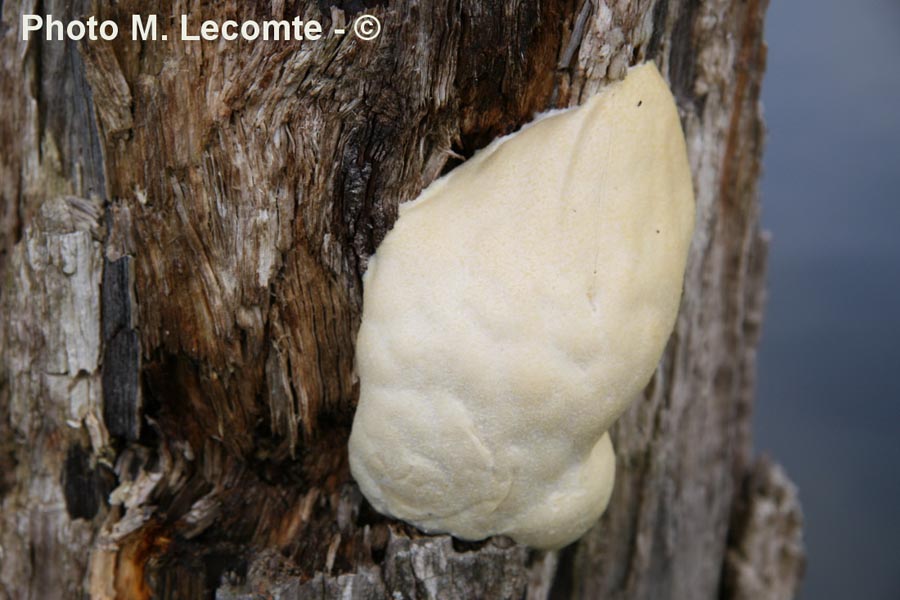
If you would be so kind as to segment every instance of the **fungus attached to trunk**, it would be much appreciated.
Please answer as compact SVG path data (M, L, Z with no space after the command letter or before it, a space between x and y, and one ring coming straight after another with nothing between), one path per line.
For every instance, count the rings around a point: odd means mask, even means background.
M694 225L694 201L684 139L673 97L654 65L633 68L623 81L612 85L580 107L546 114L514 134L497 140L402 207L399 219L370 262L364 281L364 308L356 346L361 396L350 441L351 470L365 496L378 511L407 521L428 532L447 532L469 541L501 533L536 548L558 548L581 536L605 510L614 483L615 459L608 429L651 378L673 327L679 307L685 264Z

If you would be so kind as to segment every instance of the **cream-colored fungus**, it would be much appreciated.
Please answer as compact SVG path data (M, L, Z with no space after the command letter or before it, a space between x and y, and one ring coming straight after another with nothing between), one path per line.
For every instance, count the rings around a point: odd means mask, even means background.
M512 135L499 139L426 189L417 200L400 206L400 217L371 260L364 281L364 309L356 347L361 394L349 446L352 473L366 497L378 511L409 522L428 532L447 532L470 541L501 533L537 548L558 548L583 535L606 509L614 481L615 459L608 429L652 376L675 322L695 216L691 178L681 126L671 92L653 64L646 63L578 108L550 113Z

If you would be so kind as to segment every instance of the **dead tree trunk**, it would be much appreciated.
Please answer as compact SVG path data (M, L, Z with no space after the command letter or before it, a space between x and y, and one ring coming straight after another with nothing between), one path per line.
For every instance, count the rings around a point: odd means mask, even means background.
M381 2L280 0L248 2L6 0L0 4L0 267L2 274L0 341L0 598L280 597L285 598L788 598L794 591L800 568L799 515L791 484L774 467L751 463L750 421L756 344L760 325L766 245L758 224L757 182L763 131L757 102L766 57L761 35L766 0L393 0ZM615 493L606 516L583 540L558 553L537 553L499 538L476 544L425 535L371 512L349 477L345 447L356 401L352 346L361 308L361 274L404 200L498 135L510 132L541 110L578 104L639 61L656 60L680 104L697 194L698 222L677 329L647 393L614 430L619 464ZM300 18L333 23L351 20L365 5L384 25L377 41L328 36L316 42L194 42L178 40L181 14L197 29L201 20ZM21 13L116 19L122 32L114 42L21 41ZM168 41L131 41L131 14L155 14Z

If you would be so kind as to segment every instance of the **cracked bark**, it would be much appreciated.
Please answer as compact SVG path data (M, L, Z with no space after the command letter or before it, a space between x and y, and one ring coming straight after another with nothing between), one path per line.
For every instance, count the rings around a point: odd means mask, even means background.
M376 43L335 37L312 43L177 42L177 16L188 12L195 27L204 19L293 17L331 22L352 18L364 3L283 1L227 3L4 0L0 22L0 306L0 597L439 598L787 598L793 594L803 565L798 506L790 482L768 463L753 463L749 430L756 348L762 312L766 242L759 229L757 183L763 131L757 101L766 56L761 36L765 0L566 0L367 3L385 26ZM677 97L687 138L699 212L679 323L652 383L614 431L619 461L616 488L607 515L581 541L558 553L536 553L501 538L473 544L419 533L370 511L349 477L345 446L357 393L352 361L365 263L395 219L398 205L496 136L511 132L538 111L580 103L637 62L656 59ZM133 13L158 13L171 42L135 42L125 33L112 43L21 42L21 13L109 17L128 33Z

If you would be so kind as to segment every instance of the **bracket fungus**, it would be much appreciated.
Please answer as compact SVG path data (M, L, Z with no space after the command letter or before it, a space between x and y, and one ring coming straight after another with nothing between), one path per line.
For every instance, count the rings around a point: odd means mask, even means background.
M469 541L502 534L536 548L558 548L576 539L592 526L607 506L614 482L615 458L608 429L651 378L675 323L695 217L691 177L682 130L672 94L652 62L630 70L624 80L610 85L580 107L547 113L514 134L498 139L400 208L400 217L370 262L364 278L364 305L356 352L361 394L349 444L350 467L364 495L379 512L407 521L427 532L447 532Z

